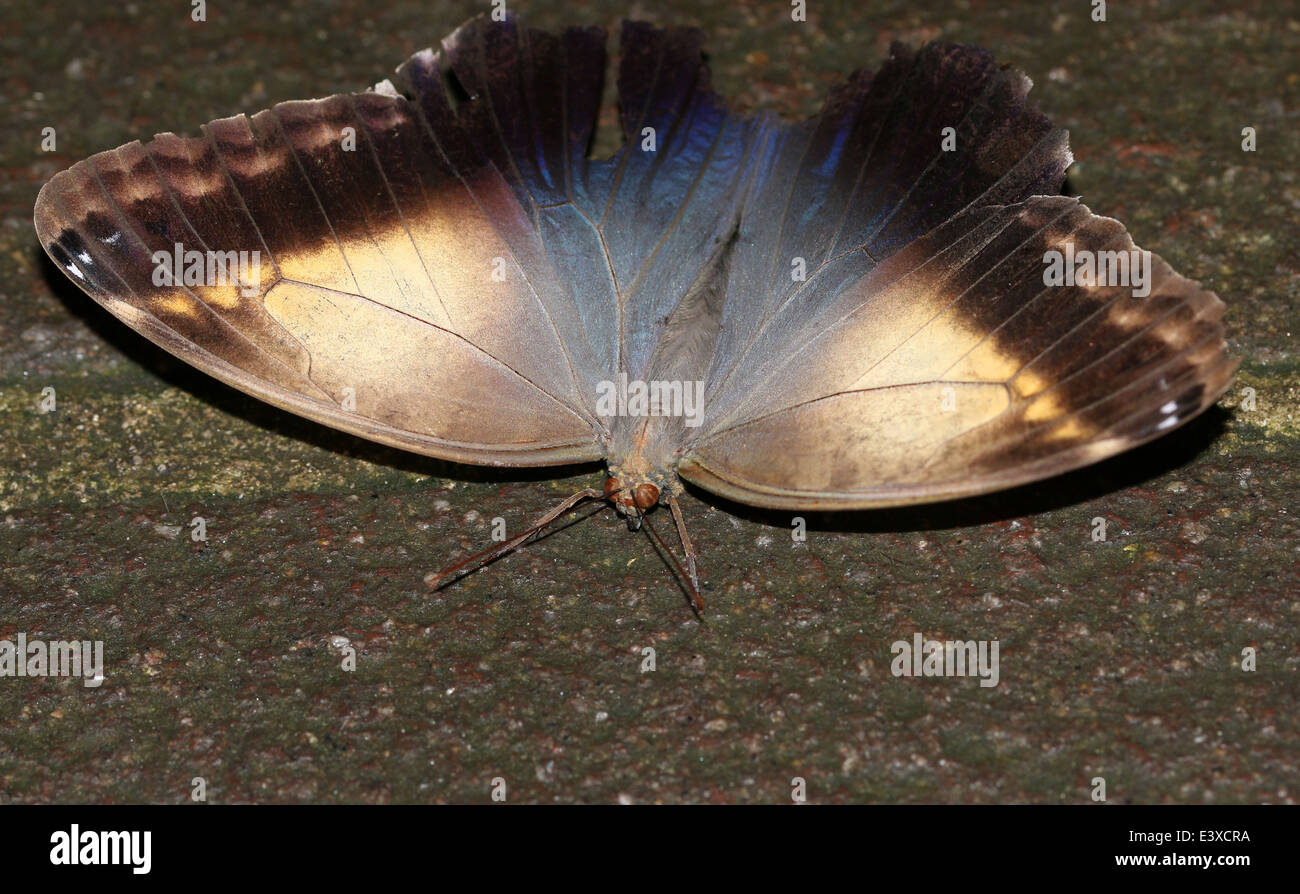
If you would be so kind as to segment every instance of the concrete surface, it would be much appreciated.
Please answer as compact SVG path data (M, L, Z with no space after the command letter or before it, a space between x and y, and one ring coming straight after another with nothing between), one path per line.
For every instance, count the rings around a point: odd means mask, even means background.
M649 543L605 510L434 594L423 578L488 540L494 515L516 527L599 475L493 474L398 454L276 412L173 361L100 310L45 261L30 224L35 193L50 174L95 151L274 102L363 88L485 6L477 3L209 3L206 24L189 22L185 3L8 2L3 14L0 151L0 638L103 639L107 679L96 689L72 680L0 678L0 802L187 802L193 777L204 777L209 801L487 801L492 778L505 778L510 801L789 802L793 776L805 778L810 802L1089 802L1092 778L1105 777L1109 802L1294 802L1300 798L1300 534L1295 513L1300 445L1299 276L1300 17L1283 2L1112 2L1106 24L1092 23L1082 2L812 2L807 24L791 24L785 2L524 2L516 6L543 27L635 17L707 28L717 85L743 107L809 114L836 72L879 63L890 40L951 39L985 45L1036 79L1035 99L1073 134L1072 189L1228 303L1229 346L1245 363L1222 406L1164 440L1089 470L989 498L911 510L810 517L807 543L792 542L789 520L696 495L683 508L702 558L709 612L700 624ZM892 677L890 644L919 632L935 638L1000 640L1001 683ZM358 650L356 671L342 670L341 636ZM1241 127L1257 127L1259 151L1241 151ZM56 127L57 152L39 152L42 127ZM44 387L56 388L57 412L37 412ZM206 518L208 542L189 539L193 517ZM1110 520L1107 542L1090 540L1097 516ZM1257 671L1240 669L1244 648L1257 649ZM657 670L641 672L645 647L654 648Z

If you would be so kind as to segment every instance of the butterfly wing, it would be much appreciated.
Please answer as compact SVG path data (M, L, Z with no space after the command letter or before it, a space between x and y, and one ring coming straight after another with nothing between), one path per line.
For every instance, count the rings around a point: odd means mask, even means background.
M677 473L691 482L742 502L780 508L853 508L905 504L988 492L1078 468L1147 441L1194 417L1221 395L1236 364L1223 355L1222 302L1152 256L1148 296L1136 299L1126 288L1043 285L1048 250L1127 252L1135 248L1121 225L1057 194L1071 158L1065 134L1027 103L1028 78L998 66L979 48L933 44L913 53L898 45L875 76L856 73L835 89L818 118L774 132L745 205L710 373L706 423L685 441Z
M1036 197L1018 205L971 208L907 247L855 282L818 314L770 337L776 346L731 414L713 423L678 466L682 477L739 501L775 508L853 508L907 504L989 492L1076 469L1155 438L1199 414L1225 391L1237 363L1224 355L1221 301L1150 255L1149 295L1135 297L1132 285L1044 285L1047 252L1116 252L1131 260L1134 245L1119 222L1094 215L1074 198Z
M600 424L591 411L592 351L573 296L549 262L518 168L502 169L475 144L482 102L455 110L439 82L408 99L391 90L280 105L256 115L213 121L198 139L166 134L94 156L53 177L38 197L35 214L37 234L56 264L98 303L160 346L228 384L302 416L393 446L453 460L531 466L600 458ZM567 84L552 78L541 108L560 107ZM240 281L221 259L245 259Z

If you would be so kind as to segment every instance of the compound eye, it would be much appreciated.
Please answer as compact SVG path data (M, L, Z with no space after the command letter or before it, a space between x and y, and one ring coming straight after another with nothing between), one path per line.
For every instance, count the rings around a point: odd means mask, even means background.
M658 488L654 485L649 483L643 483L635 488L633 496L636 507L642 510L647 510L655 506L658 501L660 492Z
M607 477L603 487L606 498L612 498L622 489L618 479L614 477Z

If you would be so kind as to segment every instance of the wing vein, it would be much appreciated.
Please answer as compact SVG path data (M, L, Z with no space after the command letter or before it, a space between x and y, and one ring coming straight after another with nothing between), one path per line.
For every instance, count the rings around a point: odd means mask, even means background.
M428 268L427 262L421 252L404 213L397 199L387 172L370 135L369 130L356 108L354 96L348 95L347 100L351 114L357 123L362 126L358 128L363 134L365 141L383 182L390 201L399 219L437 301L447 319L453 320ZM411 170L420 182L421 192L427 195L417 169Z
M285 142L302 178L330 232L342 260L354 285L360 292L360 287L347 255L344 250L333 223L330 219L319 196L308 175L297 148L275 109L269 111L268 116L274 121L276 126ZM254 145L258 143L255 138Z

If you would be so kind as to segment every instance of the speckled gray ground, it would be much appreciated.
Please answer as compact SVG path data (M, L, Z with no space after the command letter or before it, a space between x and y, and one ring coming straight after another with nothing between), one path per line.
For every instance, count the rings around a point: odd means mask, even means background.
M397 454L278 413L173 362L95 307L45 262L30 225L34 195L50 174L99 149L278 101L364 87L482 7L473 3L253 3L212 0L205 25L187 21L187 3L8 2L4 13L0 193L0 637L103 639L107 680L96 690L65 680L0 678L0 801L184 801L200 775L212 801L486 801L493 777L505 778L511 801L789 801L792 776L805 777L810 801L1087 802L1091 778L1103 775L1111 802L1295 802L1300 796L1300 688L1297 684L1300 536L1292 509L1300 484L1298 311L1300 20L1280 2L1112 2L1106 24L1090 23L1084 2L832 2L813 0L807 24L791 24L785 2L521 2L535 24L614 23L623 15L706 27L718 86L745 107L809 114L836 72L881 61L890 40L952 39L985 45L1036 79L1035 99L1073 134L1073 186L1096 211L1124 219L1137 240L1226 299L1231 348L1245 363L1223 406L1165 440L1092 469L990 498L912 510L811 518L807 543L792 543L789 516L756 513L696 495L684 507L709 579L707 623L697 621L651 546L604 511L435 594L423 577L488 538L492 516L518 524L599 477L488 473ZM1001 641L1001 684L893 678L889 645L914 634ZM360 650L355 672L341 670L340 636ZM1110 520L1108 542L1091 542L1091 518ZM57 412L36 411L43 387L56 388ZM1242 152L1240 130L1257 127L1259 152ZM207 544L190 541L187 524L207 518ZM38 151L44 126L57 128L57 152ZM1239 668L1245 647L1259 651L1254 673ZM656 649L657 670L641 672L645 647Z

